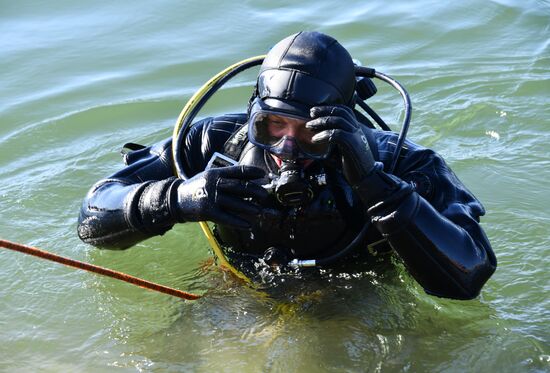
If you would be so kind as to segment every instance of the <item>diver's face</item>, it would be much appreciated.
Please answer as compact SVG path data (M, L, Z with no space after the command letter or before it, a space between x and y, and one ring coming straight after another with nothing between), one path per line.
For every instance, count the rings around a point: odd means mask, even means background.
M285 137L290 137L296 139L297 143L312 144L311 138L316 134L305 127L307 120L305 119L294 118L273 114L269 114L266 119L267 131L270 137L277 139L282 139Z
M292 148L298 145L296 143L305 143L312 144L311 139L315 133L305 127L307 120L295 118L291 118L279 115L270 114L267 123L267 131L271 137L281 139L283 139L283 147ZM282 159L274 154L270 153L272 157L280 168L282 164ZM300 162L304 168L313 162L309 159L305 159ZM288 152L293 153L292 149Z
M283 113L271 110L257 110L251 114L249 121L249 138L252 143L265 149L277 158L289 161L302 161L306 159L315 159L324 157L327 152L328 145L315 143L311 140L316 133L305 126L312 119L291 114Z

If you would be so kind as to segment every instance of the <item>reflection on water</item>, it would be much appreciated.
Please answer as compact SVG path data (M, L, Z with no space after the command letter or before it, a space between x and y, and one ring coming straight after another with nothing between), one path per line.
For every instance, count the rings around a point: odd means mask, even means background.
M180 302L175 313L164 319L165 323L150 335L151 325L120 331L118 336L128 344L140 346L126 363L118 360L118 366L134 366L136 355L147 356L153 368L174 366L189 369L233 371L240 368L253 371L311 370L314 366L329 369L353 368L358 369L430 367L412 362L416 354L439 351L437 344L423 342L423 338L441 338L444 342L450 334L472 341L499 331L482 325L494 312L477 302L458 302L448 301L446 306L423 295L402 267L376 264L366 271L313 270L308 273L280 276L266 289L254 289L239 282L226 272L212 268L205 280L211 289L197 302ZM453 357L440 352L431 363L435 367ZM194 356L191 362L182 362L181 356Z

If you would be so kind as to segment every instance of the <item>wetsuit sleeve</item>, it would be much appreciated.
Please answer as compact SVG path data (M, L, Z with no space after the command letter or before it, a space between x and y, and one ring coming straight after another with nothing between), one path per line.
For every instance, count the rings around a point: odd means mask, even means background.
M403 260L413 277L417 280L427 293L438 296L459 299L472 299L478 295L482 287L496 269L496 259L487 237L479 224L480 218L486 212L481 204L458 179L440 156L428 149L409 149L396 172L400 180L401 186L396 193L413 185L413 192L404 193L404 197L379 203L369 209L368 213L377 228Z
M175 186L176 179L173 175L170 153L171 149L170 142L166 142L158 146L139 150L138 160L111 176L98 182L91 188L83 202L79 216L78 235L83 241L99 247L121 249L129 247L146 238L164 233L172 227L175 222L170 213L170 197Z
M152 236L161 235L173 227L178 221L176 202L176 189L181 181L174 176L170 140L151 147L139 150L132 154L130 165L111 176L96 183L90 190L84 200L80 212L78 226L78 235L83 241L99 247L115 249L124 249ZM208 118L194 125L186 139L182 161L190 177L204 169L213 152L219 150L230 135L235 126L233 118L217 117L219 118Z

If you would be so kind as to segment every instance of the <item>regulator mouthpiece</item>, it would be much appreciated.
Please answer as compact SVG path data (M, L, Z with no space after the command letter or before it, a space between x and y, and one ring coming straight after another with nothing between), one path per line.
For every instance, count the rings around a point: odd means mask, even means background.
M281 168L280 175L276 182L275 189L275 195L278 201L284 206L293 207L304 206L311 202L314 194L310 184L303 178L303 171L296 161L283 161Z

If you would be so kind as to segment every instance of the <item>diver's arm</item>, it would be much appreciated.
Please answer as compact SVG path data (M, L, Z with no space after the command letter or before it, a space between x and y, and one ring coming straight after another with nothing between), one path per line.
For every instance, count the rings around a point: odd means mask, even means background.
M128 180L115 177L101 182L91 190L82 207L78 232L81 239L88 243L108 248L126 248L148 237L165 234L176 223L204 221L211 221L245 229L250 227L250 222L261 210L255 201L267 198L268 192L260 186L247 181L264 177L264 170L250 166L232 166L203 171L186 181L173 177L168 177L162 180L131 184Z
M484 212L483 207L460 182L439 156L428 150L408 151L400 161L397 174L417 181L415 187L401 178L384 172L383 163L375 162L365 130L356 121L348 108L326 106L312 109L312 120L305 126L319 133L313 137L313 141L335 143L342 156L343 170L346 179L368 209L368 213L376 227L400 256L412 275L428 293L443 297L462 299L470 299L478 295L481 288L496 268L496 260L486 236L479 225L479 218ZM377 152L392 153L386 148L379 148ZM421 190L430 203L416 191Z
M488 240L475 217L471 216L467 207L458 202L452 204L441 214L416 192L412 192L395 206L384 206L383 202L369 209L369 213L375 225L402 259L410 272L428 294L457 299L472 299L478 295L482 287L495 270L496 260Z
M264 174L250 167L227 168L220 170L203 171L213 152L221 150L223 145L238 125L243 123L244 115L227 115L220 117L206 119L194 125L185 140L184 152L182 156L182 163L188 174L195 177L185 181L174 177L170 140L155 146L130 153L130 165L108 178L97 183L88 193L82 205L79 218L78 233L80 238L87 243L106 248L121 249L129 247L147 238L165 233L176 223L207 220L242 226L248 224L232 212L244 212L249 214L257 212L258 207L244 198L260 198L267 192L261 187L246 182L259 177Z
M171 228L176 221L169 212L171 197L173 201L174 190L176 179L173 175L170 157L170 142L166 142L156 147L140 150L139 159L130 165L106 179L100 181L91 188L83 202L79 216L78 235L85 242L101 247L115 249L124 249L152 236L162 234Z
M412 275L423 287L427 293L443 297L462 299L470 299L476 297L484 284L496 269L496 259L489 242L479 223L479 219L485 212L479 201L469 192L448 167L440 156L428 149L408 149L397 171L408 183L393 175L389 175L378 169L368 178L386 180L385 195L370 199L368 213L376 227L400 256ZM365 188L362 196L368 196L371 192ZM365 184L366 188L376 182L372 181Z

